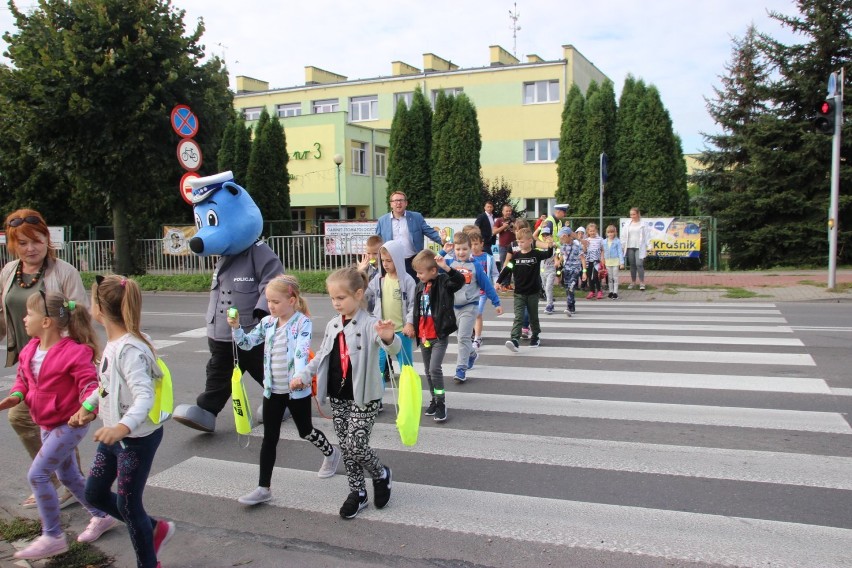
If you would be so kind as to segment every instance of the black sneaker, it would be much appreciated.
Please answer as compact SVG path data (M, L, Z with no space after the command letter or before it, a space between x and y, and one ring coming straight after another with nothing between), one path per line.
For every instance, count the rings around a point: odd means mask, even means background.
M437 406L437 402L435 398L432 398L432 399L424 414L428 416L434 416L436 411Z
M613 300L617 300L618 299L618 295L617 293L613 293L611 296L611 297Z
M384 465L385 477L380 479L373 479L374 493L374 505L379 509L385 508L390 499L391 495L392 473L390 468Z
M505 344L508 349L513 352L518 352L519 350L519 344L518 340L514 339L512 339L508 341L507 340Z
M436 411L434 415L434 420L438 422L442 422L447 420L447 411L445 403L443 401L439 401L436 407Z
M611 292L609 292L607 297L611 299L612 299L614 294Z
M532 337L530 341L530 345L528 345L532 348L536 348L540 347L540 339L537 337Z
M366 492L362 495L357 491L352 491L349 495L340 509L339 513L342 518L347 519L353 519L363 509L367 507L368 503Z

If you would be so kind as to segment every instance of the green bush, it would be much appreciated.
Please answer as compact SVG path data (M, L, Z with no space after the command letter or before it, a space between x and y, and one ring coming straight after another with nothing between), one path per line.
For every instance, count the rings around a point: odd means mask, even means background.
M200 274L148 275L140 275L132 277L139 285L143 291L209 292L213 273L202 273ZM291 272L300 281L303 293L325 293L325 280L330 272L327 271ZM84 285L88 290L95 281L95 273L81 273Z

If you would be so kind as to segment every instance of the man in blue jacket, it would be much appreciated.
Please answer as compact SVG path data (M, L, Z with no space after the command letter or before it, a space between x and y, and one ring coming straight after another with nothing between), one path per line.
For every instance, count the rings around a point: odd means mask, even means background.
M380 235L384 242L399 241L404 247L403 253L405 261L405 269L407 273L416 279L416 273L413 269L411 263L414 256L424 248L424 235L440 245L444 244L438 232L432 227L427 224L424 218L420 213L406 210L407 204L407 196L401 191L394 191L390 197L390 205L391 211L379 218L376 228L376 233Z

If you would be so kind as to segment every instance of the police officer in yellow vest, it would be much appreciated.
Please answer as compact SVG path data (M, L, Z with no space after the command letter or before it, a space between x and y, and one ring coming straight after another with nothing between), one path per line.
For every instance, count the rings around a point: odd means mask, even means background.
M539 238L549 236L555 238L559 231L563 226L569 205L567 204L556 204L552 215L548 216L541 224L534 235L535 238Z

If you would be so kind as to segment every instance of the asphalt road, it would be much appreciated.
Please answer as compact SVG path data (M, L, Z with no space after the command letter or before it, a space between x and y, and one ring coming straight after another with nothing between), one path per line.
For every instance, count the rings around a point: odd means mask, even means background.
M370 507L352 522L339 519L337 509L347 494L344 474L327 481L315 477L322 455L298 438L291 423L283 426L271 504L246 509L233 499L255 487L260 437L238 440L228 408L220 416L216 434L204 435L170 421L155 463L145 502L151 513L178 521L178 533L162 556L165 566L579 566L852 565L848 553L852 540L852 449L850 444L852 304L581 303L576 317L543 316L542 349L513 354L504 348L510 316L497 317L488 310L483 356L465 386L448 381L449 420L440 426L424 416L419 444L412 449L402 447L394 433L391 390L372 439L380 457L394 469L394 498L383 512ZM203 324L207 295L147 294L142 321L173 373L176 402L192 402L203 387L207 350ZM25 455L7 422L3 420L0 500L7 511L28 494ZM133 565L125 531L114 530L97 543L122 566ZM316 346L332 310L326 298L311 298ZM79 532L86 524L84 510L69 508L68 523ZM336 441L329 421L315 417L315 425ZM444 364L445 374L452 375L456 351L451 347ZM80 445L85 462L91 458L94 443ZM253 401L259 402L261 389L248 380Z

